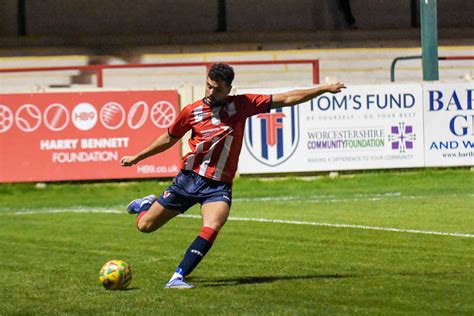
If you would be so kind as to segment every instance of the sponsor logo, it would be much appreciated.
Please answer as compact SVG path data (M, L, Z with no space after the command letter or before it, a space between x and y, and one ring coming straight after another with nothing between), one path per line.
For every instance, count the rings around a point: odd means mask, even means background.
M10 129L13 124L14 120L13 112L6 106L0 104L0 133L6 132L6 131Z
M199 251L194 249L192 249L191 252L192 253L199 255L201 257L205 256Z
M467 89L463 91L456 90L450 91L428 90L429 100L429 112L436 112L440 113L439 117L447 118L451 117L448 126L452 135L460 137L467 136L474 136L474 115L467 112L474 110L474 89Z
M307 147L308 151L324 151L353 150L357 151L361 149L383 149L385 145L385 136L384 129L378 128L372 128L337 129L316 129L307 131L308 140L307 141Z
M167 128L172 125L176 117L176 111L173 105L166 101L159 101L152 107L151 114L151 119L154 125L160 128Z
M402 122L396 126L392 126L388 138L391 143L391 150L397 150L401 153L405 153L408 150L412 150L414 146L414 142L416 139L416 135L413 130L413 125L406 125Z
M167 128L173 123L176 117L176 110L170 102L166 101L160 101L156 102L151 111L145 101L136 101L127 112L127 106L114 101L110 101L102 105L84 102L72 106L72 110L65 105L60 103L52 103L44 107L32 104L22 104L15 110L13 107L6 104L0 104L0 133L6 133L14 127L26 133L34 132L43 125L52 132L59 132L69 127L71 122L73 126L79 130L86 131L101 126L109 130L117 130L127 125L130 129L137 130L150 121L156 126L162 128Z
M100 113L100 120L103 126L110 130L114 130L119 128L123 125L126 116L125 111L121 104L114 102L109 102L102 107Z
M70 118L69 112L65 106L59 103L55 103L48 106L45 111L43 115L43 119L46 127L52 131L61 131L69 124Z
M79 129L84 131L89 130L93 128L97 122L98 116L97 111L93 105L89 103L80 103L73 109L72 114L72 121L75 126Z
M15 117L16 123L19 129L25 132L32 132L36 130L40 125L42 121L41 113L37 106L30 104L25 104L20 107L16 113Z
M194 119L196 123L201 122L207 117L210 115L210 112L206 113L204 113L204 109L203 106L199 106L194 109L193 112Z
M163 198L166 199L171 195L171 193L167 191L164 191L163 194Z
M311 100L310 103L310 110L313 111L323 112L327 111L332 112L375 110L410 109L414 107L416 99L414 94L408 93L388 93L382 94L378 93L370 94L351 94L344 93L337 95L323 95Z
M246 147L249 152L255 159L263 164L270 166L275 166L281 164L293 155L299 142L299 132L300 128L299 113L297 106L292 107L282 108L270 112L251 117L247 120L244 140Z
M222 197L227 200L230 201L231 200L228 196L224 195Z
M149 111L147 103L143 101L137 101L131 108L128 114L127 121L128 126L132 129L138 129L146 122Z

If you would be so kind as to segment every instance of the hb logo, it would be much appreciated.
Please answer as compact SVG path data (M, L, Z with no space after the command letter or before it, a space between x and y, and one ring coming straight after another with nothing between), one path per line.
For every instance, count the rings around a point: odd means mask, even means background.
M295 151L299 141L299 111L296 105L292 107L282 108L273 110L269 113L261 114L248 118L246 125L245 136L245 145L249 152L255 159L264 164L270 166L275 166L282 163L292 156Z

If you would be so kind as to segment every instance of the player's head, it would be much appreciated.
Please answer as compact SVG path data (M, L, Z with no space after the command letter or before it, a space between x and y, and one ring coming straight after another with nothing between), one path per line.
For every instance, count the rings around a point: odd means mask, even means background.
M218 64L213 64L209 71L206 84L206 88L205 95L208 101L212 104L218 103L223 101L227 97L231 90L232 86L232 82L234 78L234 72L232 67L227 64L221 63L216 63Z
M229 86L231 86L234 78L234 71L232 67L227 64L223 63L217 63L212 65L209 71L208 76L211 80L216 81L223 81Z

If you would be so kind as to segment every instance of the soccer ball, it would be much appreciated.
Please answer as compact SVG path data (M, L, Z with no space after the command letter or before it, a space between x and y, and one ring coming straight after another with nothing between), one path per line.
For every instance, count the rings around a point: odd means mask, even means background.
M132 273L131 268L129 264L122 260L111 260L104 264L100 270L99 281L102 286L103 287L108 290L123 290L127 288L131 282L132 278Z

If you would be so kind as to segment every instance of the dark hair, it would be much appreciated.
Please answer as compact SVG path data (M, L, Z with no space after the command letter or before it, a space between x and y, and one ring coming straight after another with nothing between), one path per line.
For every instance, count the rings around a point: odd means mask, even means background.
M209 71L208 76L211 80L216 81L220 80L225 82L230 87L234 78L234 71L232 67L227 64L223 63L217 63L212 65Z

